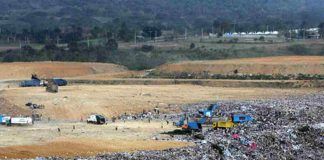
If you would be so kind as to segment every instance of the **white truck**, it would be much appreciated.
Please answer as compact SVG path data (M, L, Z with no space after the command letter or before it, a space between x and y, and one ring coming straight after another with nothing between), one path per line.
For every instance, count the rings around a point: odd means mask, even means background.
M31 117L12 117L11 120L11 124L16 125L14 124L20 125L24 125L33 124L33 121Z
M106 122L106 118L104 116L97 114L92 114L94 115L90 115L87 120L87 123L98 124L105 124Z
M1 123L4 124L5 124L9 126L12 125L29 125L33 124L33 119L30 117L16 117L4 116L3 118L2 116Z

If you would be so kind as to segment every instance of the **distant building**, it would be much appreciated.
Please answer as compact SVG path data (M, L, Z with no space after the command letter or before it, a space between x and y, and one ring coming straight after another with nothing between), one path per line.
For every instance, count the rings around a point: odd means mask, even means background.
M231 38L257 38L261 37L261 36L270 38L273 37L277 37L279 36L279 32L277 31L267 31L265 32L242 32L226 33L222 36L224 37Z

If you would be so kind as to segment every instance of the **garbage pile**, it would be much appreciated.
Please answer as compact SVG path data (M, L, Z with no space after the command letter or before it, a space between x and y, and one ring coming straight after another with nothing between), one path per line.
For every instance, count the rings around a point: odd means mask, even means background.
M181 135L172 135L166 140L185 141L192 142L196 144L195 146L157 151L142 151L131 153L116 153L99 155L88 159L141 159L145 160L154 159L184 159L188 160L215 159L324 159L324 101L324 92L320 92L314 94L270 100L240 101L224 101L216 102L221 106L215 114L217 116L223 116L240 113L245 114L252 115L255 121L244 123L229 129L213 129L210 127L204 127L202 131ZM179 119L182 114L194 114L198 110L206 107L209 103L200 103L196 104L183 106L184 113L174 116L167 117L173 117L170 121Z

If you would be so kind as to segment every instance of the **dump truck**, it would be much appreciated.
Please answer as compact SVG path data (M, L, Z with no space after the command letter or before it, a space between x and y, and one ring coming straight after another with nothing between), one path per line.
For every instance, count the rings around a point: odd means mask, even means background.
M97 114L92 114L94 115L90 115L87 120L87 123L96 124L105 124L106 122L106 118L104 116Z

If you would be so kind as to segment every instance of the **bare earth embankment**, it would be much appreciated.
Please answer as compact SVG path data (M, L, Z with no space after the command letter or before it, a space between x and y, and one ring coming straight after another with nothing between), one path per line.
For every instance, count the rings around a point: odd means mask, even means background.
M212 74L233 74L233 71L236 70L240 73L245 74L280 74L284 75L293 74L324 74L324 56L279 56L277 57L253 58L236 59L224 60L200 61L186 61L173 64L169 64L163 65L157 68L157 72L166 73L182 72L193 73L200 73L206 71Z
M105 63L90 63L68 62L16 62L12 63L0 63L0 79L4 80L5 79L28 79L33 74L37 74L40 78L67 77L71 77L86 76L96 74L105 74L106 77L113 77L116 75L124 73L129 71L125 67L113 64Z

